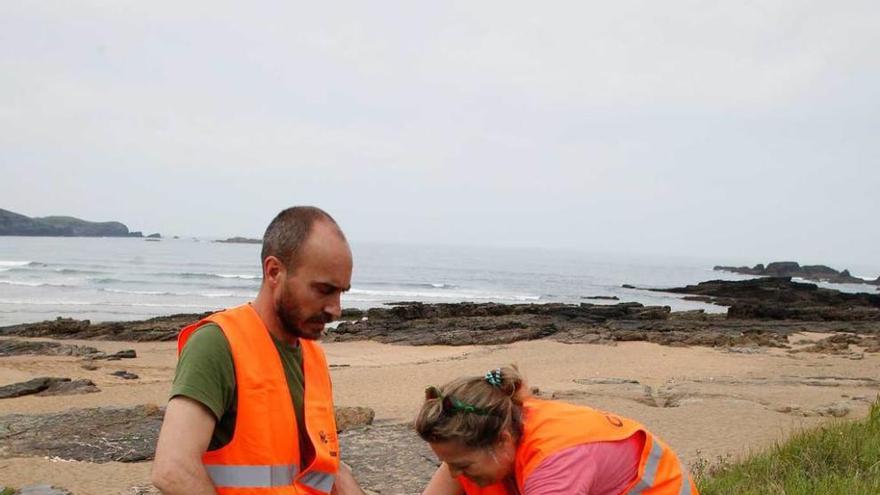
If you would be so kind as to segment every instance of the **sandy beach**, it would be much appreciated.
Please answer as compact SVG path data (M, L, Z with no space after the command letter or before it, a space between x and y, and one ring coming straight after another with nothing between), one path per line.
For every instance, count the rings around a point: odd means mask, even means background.
M332 342L324 345L332 368L336 405L367 406L376 411L375 425L409 422L417 410L425 385L441 383L462 374L480 374L501 363L516 363L542 395L589 405L638 419L671 444L687 462L733 458L770 446L799 428L814 426L837 415L860 419L880 390L875 379L880 373L880 355L875 353L839 355L794 352L776 348L724 349L701 347L672 347L643 342L624 342L613 345L566 344L545 339L501 345L461 346L413 346L360 342ZM82 358L67 356L11 356L0 361L0 386L44 375L90 379L102 390L97 393L51 397L29 396L0 400L0 415L50 413L75 408L165 403L175 367L175 342L144 343L64 340L64 344L87 345L108 353L134 348L137 358L99 363L97 370L84 370ZM67 489L78 495L132 493L149 485L150 463L88 463L41 457L0 457L0 484L19 486L47 483ZM811 333L793 336L794 348L828 336ZM125 380L109 374L120 369L138 374L140 379Z

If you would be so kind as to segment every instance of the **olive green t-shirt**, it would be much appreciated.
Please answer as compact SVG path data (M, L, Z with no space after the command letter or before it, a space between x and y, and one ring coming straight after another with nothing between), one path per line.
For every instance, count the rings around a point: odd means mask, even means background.
M207 323L190 336L180 354L170 397L184 396L202 403L213 413L217 421L208 450L216 450L230 443L234 432L237 407L234 363L228 341L219 326L214 323ZM299 432L306 432L303 410L304 378L302 367L302 350L300 346L293 346L277 340L273 335L272 339L280 356L294 408ZM307 435L299 434L302 465L307 465L314 452Z

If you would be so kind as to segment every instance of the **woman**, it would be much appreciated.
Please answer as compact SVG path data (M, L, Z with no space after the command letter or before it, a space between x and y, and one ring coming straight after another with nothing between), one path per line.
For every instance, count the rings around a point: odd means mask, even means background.
M439 388L429 387L426 391L426 399L415 422L416 431L431 447L442 463L422 495L569 495L573 494L594 495L640 494L650 495L697 494L697 490L677 457L666 445L635 421L586 407L538 399L530 396L516 367L510 366L488 371L485 376L460 378Z

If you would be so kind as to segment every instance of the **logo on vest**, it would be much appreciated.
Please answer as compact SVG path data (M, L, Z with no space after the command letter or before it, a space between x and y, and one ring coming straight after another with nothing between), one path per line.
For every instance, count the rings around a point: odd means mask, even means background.
M329 443L329 440L325 431L321 430L319 433L319 435L321 442L325 444Z
M624 425L623 424L622 420L618 417L614 415L607 413L606 412L605 417L609 423L616 427L621 427Z

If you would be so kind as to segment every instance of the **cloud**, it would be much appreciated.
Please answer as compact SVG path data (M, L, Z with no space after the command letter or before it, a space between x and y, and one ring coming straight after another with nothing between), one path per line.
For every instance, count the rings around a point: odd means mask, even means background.
M104 220L110 214L142 230L221 235L258 233L275 210L296 201L322 204L344 220L353 237L432 242L448 240L681 252L797 250L865 258L880 233L863 233L877 205L880 109L880 24L876 2L566 2L543 5L521 2L494 2L299 4L283 2L11 2L0 4L0 158L2 207L33 214L68 213Z

